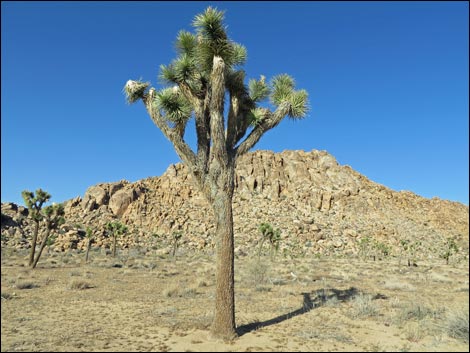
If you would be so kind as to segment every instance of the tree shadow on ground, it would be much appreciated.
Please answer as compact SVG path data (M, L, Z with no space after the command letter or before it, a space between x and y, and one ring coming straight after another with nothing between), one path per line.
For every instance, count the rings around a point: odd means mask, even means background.
M301 293L303 296L303 301L302 306L298 309L293 311L262 322L255 322L237 327L237 332L239 336L241 336L252 331L265 327L280 323L284 321L303 314L323 305L329 300L335 298L340 302L344 302L349 300L358 294L360 292L354 287L345 290L331 289L320 289L313 292L305 292Z

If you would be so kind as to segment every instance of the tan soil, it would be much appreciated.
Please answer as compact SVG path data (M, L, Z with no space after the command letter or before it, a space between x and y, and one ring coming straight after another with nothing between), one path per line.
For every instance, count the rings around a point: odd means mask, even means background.
M469 272L468 263L445 265L444 261L429 263L419 263L417 267L408 267L395 258L382 261L325 257L318 259L310 257L290 259L262 257L260 265L255 257L241 257L236 260L236 321L241 336L232 342L215 341L208 336L214 301L214 258L196 253L181 254L175 259L168 256L141 256L125 250L115 259L92 250L90 264L84 264L84 252L44 254L35 270L25 267L27 252L2 248L1 289L1 351L290 351L468 351L468 342L452 337L448 325L449 319L468 311ZM81 283L92 288L78 289Z

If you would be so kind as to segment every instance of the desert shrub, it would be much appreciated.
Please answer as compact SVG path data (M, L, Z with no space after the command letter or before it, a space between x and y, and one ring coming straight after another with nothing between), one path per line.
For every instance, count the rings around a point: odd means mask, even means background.
M91 283L85 280L81 279L73 279L69 284L69 289L74 290L82 290L92 288L94 287Z
M162 293L164 297L172 298L177 297L181 295L180 286L178 285L172 285L165 288Z
M451 337L461 340L469 344L469 312L468 308L465 309L449 313L447 317L447 323L446 328L447 334Z
M354 319L358 318L376 316L378 313L378 309L377 305L373 301L372 296L361 293L355 296L352 301L352 310L350 316Z
M425 334L424 329L422 328L420 324L414 323L410 323L404 328L405 332L405 337L408 341L413 342L418 342L422 339L424 338Z
M33 282L29 281L18 280L15 285L16 288L21 290L24 289L30 289L38 287L38 285Z
M269 265L265 261L261 261L259 258L253 260L248 263L247 268L247 279L249 283L254 286L261 286L268 283L269 273Z
M2 290L1 295L1 299L6 300L12 299L16 296L15 295L8 292L3 292Z
M419 302L414 301L403 307L399 315L402 320L422 320L428 317L434 318L440 314L438 312L430 308Z

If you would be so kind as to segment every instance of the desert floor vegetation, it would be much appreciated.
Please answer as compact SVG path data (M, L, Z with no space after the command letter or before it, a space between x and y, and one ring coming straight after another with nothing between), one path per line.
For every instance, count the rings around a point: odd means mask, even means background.
M305 257L290 259L255 254L237 258L235 282L237 327L240 337L230 342L212 340L208 334L213 316L213 301L215 293L215 264L213 255L180 251L178 255L144 255L138 251L120 250L115 258L94 248L87 264L83 252L47 253L34 271L27 267L28 251L2 248L1 267L1 351L8 351L468 351L469 260L454 264L420 262L418 267L403 266L395 259L380 261L365 261L359 258Z

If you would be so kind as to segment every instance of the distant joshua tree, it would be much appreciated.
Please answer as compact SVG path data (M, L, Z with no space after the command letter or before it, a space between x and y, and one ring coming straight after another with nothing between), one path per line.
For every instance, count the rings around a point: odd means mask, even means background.
M28 210L28 215L34 223L34 227L28 266L32 266L34 261L37 239L39 228L40 221L42 220L43 216L41 213L42 205L51 199L51 195L39 188L36 190L36 194L30 191L26 190L22 191L22 197Z
M50 234L52 230L56 230L59 226L65 223L64 214L64 209L63 204L55 204L48 206L43 209L44 218L46 225L46 233L43 239L38 253L33 263L32 268L35 268L38 262L44 248L47 244Z
M110 222L106 224L106 229L111 232L111 233L113 237L113 245L112 256L115 257L116 255L116 249L117 237L122 235L126 233L128 229L127 227L119 222Z
M176 231L172 233L172 238L173 247L172 256L175 257L177 249L178 249L179 244L179 240L180 240L182 236L182 232L180 231Z
M245 85L245 71L240 67L246 62L247 52L245 47L233 41L227 36L223 12L209 6L203 13L196 15L192 24L196 30L194 34L183 30L179 32L176 40L177 58L167 66L160 65L160 79L171 86L156 91L148 82L128 80L124 88L129 104L141 100L152 120L172 144L214 212L216 227L216 274L215 313L211 331L214 337L229 339L236 337L234 287L234 243L232 201L234 190L234 173L237 159L249 151L265 133L275 127L287 116L293 119L305 118L308 108L308 93L304 90L296 90L293 78L286 74L275 76L269 85L262 75L259 80L252 79ZM193 151L184 138L188 121L194 117L197 140L197 151ZM269 98L272 105L260 105ZM224 108L228 107L228 113L224 115ZM283 55L277 52L272 55Z
M281 232L279 228L274 229L269 223L261 223L259 227L259 231L261 232L262 236L260 244L259 252L258 256L261 256L262 248L267 239L269 243L271 248L271 256L273 256L274 251L278 251L280 243L281 237Z
M87 246L85 258L85 263L88 263L89 253L91 246L92 243L94 239L92 229L89 227L87 227L86 230L86 237L88 241L87 242Z
M454 238L448 238L450 239L446 239L444 249L440 255L440 257L446 260L446 263L448 266L451 256L457 253L458 253L458 247L456 242Z

